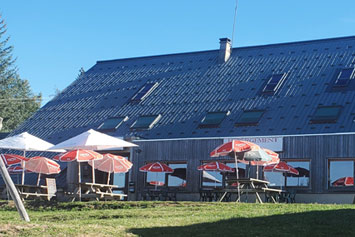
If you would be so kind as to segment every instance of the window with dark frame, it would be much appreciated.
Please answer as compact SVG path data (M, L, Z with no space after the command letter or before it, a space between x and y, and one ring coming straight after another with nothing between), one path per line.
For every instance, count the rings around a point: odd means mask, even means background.
M286 161L286 162L297 170L298 170L299 174L297 175L286 173L286 186L289 187L309 187L310 183L310 161L308 160L299 160L295 161Z
M201 187L205 188L212 187L218 187L227 186L226 181L225 183L226 178L236 178L236 174L235 163L234 161L218 161L225 164L230 167L235 171L233 172L228 172L208 171L200 171L201 173ZM240 163L238 163L238 174L240 178L246 177L246 164ZM208 163L212 161L206 161L202 162L202 164L203 165Z
M354 171L355 163L355 159L332 159L328 160L328 187L335 188L354 187L354 178L355 174Z
M186 188L186 182L187 162L185 161L179 161L175 162L171 162L165 163L167 165L175 171L172 173L147 172L145 176L145 183L147 187L151 187L160 186L183 189Z
M170 187L186 188L187 183L186 180L187 166L187 162L180 162L178 163L170 162L169 161L168 166L174 170L173 173L171 173L167 174L167 186Z
M285 73L281 74L275 74L271 75L271 76L267 83L263 89L262 92L266 94L273 93L275 93L281 86L285 80L287 76L287 74Z
M239 118L235 124L235 126L254 126L258 124L261 118L265 111L263 110L247 110L245 111L244 111L240 118Z
M310 121L310 123L336 123L337 120L341 112L342 106L318 106L313 116Z
M143 116L139 117L131 127L131 129L150 129L160 120L161 116L160 113L159 115L155 115Z
M344 68L346 69L341 69L335 82L333 86L338 87L345 87L349 84L350 80L354 78L355 71L354 68Z
M224 120L226 116L230 115L230 111L225 111L227 112L208 112L199 125L199 128L209 128L218 127L222 122Z
M271 183L268 185L271 186L281 188L287 186L285 187L298 188L309 188L310 186L310 160L282 160L294 168L298 170L299 174L297 175L285 172L264 172L264 178Z
M156 83L148 83L146 84L142 87L139 90L131 99L131 102L139 102L143 100L152 93L152 92L158 85L157 81Z
M124 117L112 117L107 119L102 123L101 124L97 129L101 131L106 131L111 130L113 131L117 129L122 123L127 121L128 119L128 117L126 116Z

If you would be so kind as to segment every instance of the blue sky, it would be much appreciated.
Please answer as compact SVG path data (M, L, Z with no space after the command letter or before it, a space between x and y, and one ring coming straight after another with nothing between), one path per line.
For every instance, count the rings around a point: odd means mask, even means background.
M82 66L86 71L95 64L97 60L104 60L153 55L216 49L219 47L219 38L232 36L232 30L235 5L235 0L181 0L177 1L157 0L149 1L143 0L129 1L107 0L102 1L80 0L71 1L67 0L56 1L34 0L30 1L20 0L1 0L0 11L7 22L8 33L11 37L10 44L15 47L14 52L21 77L29 81L34 92L43 94L45 104L58 89L62 90L76 78ZM355 35L355 0L334 1L330 0L299 0L295 1L275 0L238 0L238 8L234 47L317 39Z

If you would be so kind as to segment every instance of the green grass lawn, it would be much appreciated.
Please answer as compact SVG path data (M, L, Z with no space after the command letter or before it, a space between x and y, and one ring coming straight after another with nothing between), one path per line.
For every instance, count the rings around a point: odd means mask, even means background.
M292 204L211 203L191 202L108 202L68 203L46 203L27 202L26 206L31 222L27 223L22 221L12 203L0 202L0 236L15 235L28 236L114 236L234 236L283 236L287 235L296 236L352 236L355 232L355 205Z

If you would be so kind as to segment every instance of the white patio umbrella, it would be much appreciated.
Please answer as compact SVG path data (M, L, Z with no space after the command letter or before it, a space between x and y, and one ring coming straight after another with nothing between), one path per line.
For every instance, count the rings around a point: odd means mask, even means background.
M101 150L117 148L130 147L137 147L137 145L123 140L118 138L107 135L103 133L98 132L92 129L87 131L69 139L62 142L50 148L50 150L57 149L62 149L71 150L78 149L97 150Z
M130 147L138 147L137 145L123 140L118 138L107 135L103 133L98 132L92 129L89 130L71 138L60 143L50 148L50 150L62 149L71 150L81 149L92 150L103 150L119 148ZM81 199L81 189L80 185L81 179L80 171L78 175L79 187L79 198ZM94 165L92 168L94 169Z
M0 149L6 149L19 150L23 151L23 156L26 157L26 151L48 151L47 149L53 146L53 144L43 140L26 132L23 132L23 133L16 135L0 140ZM65 150L56 149L52 149L51 152L62 152ZM24 184L24 171L22 174L22 184ZM23 167L25 167L25 163L23 161Z

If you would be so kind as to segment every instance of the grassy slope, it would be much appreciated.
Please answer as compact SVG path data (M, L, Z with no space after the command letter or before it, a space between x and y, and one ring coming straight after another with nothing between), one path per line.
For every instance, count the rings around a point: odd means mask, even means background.
M290 204L255 204L179 202L106 202L94 203L70 203L52 204L48 206L39 205L35 203L27 203L27 207L31 220L30 224L21 221L18 214L12 205L0 204L0 235L22 235L31 236L46 235L50 236L55 235L63 236L68 235L103 236L190 236L234 236L238 235L249 236L282 236L286 235L297 236L322 235L349 236L355 234L355 206L351 205Z

